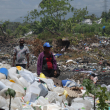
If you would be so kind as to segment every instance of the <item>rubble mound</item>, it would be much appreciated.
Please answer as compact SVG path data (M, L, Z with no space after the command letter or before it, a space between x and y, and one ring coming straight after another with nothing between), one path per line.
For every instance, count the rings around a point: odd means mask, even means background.
M44 42L42 40L38 39L35 39L31 41L29 40L25 41L29 44L33 46L30 47L30 49L32 52L32 54L35 54L33 55L38 56L43 50L43 46Z

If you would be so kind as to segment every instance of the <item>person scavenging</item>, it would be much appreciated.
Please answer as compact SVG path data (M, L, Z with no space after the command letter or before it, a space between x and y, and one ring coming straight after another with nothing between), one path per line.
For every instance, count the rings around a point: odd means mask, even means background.
M57 65L56 60L52 52L51 51L51 47L52 47L47 41L45 44L44 42L43 48L44 46L44 51L39 54L37 66L37 73L39 77L40 73L42 73L47 77L56 77L58 75L57 70Z
M21 67L26 68L26 63L28 68L29 68L29 50L27 46L24 46L25 41L24 40L22 37L19 41L19 45L14 48L14 52L13 61L13 66L21 66ZM15 65L15 61L16 61L16 65ZM26 59L27 59L27 60L26 61Z

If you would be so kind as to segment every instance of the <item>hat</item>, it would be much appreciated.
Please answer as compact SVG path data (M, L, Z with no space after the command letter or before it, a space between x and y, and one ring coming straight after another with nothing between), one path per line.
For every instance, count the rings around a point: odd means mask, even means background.
M49 48L53 47L47 42L45 43L44 43L43 47L51 47Z

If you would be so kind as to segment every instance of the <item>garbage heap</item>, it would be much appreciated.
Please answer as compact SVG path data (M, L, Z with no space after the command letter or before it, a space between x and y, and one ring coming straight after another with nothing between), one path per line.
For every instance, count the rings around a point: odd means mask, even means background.
M9 110L9 105L10 97L8 94L6 97L6 92L8 89L8 88L12 89L16 92L16 96L15 97L11 99L11 110L80 110L91 110L93 107L93 97L91 94L92 97L84 97L85 100L83 100L82 96L86 91L84 87L79 83L79 81L76 82L76 81L68 79L63 80L59 80L55 78L46 78L42 72L40 75L40 77L37 77L37 74L27 70L19 66L15 67L12 67L8 64L0 64L0 106L1 110Z

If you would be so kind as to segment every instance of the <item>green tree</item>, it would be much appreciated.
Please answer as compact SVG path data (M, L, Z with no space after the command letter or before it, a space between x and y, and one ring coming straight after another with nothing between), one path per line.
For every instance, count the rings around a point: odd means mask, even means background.
M28 28L25 26L23 26L22 29L22 35L26 34L28 32Z
M23 20L25 24L26 23L30 22L30 12L28 10L28 15L24 17L26 19Z
M39 15L39 11L38 13L37 9L35 9L30 12L31 18L32 20L36 21L36 20Z
M101 18L104 18L105 20L106 22L108 18L108 13L106 12L102 12Z
M95 86L92 81L88 79L84 79L83 82L83 84L82 85L86 87L86 91L83 97L87 94L89 97L89 93L93 94L94 96L94 110L96 110L95 102L95 98L98 98L99 100L99 104L97 104L98 108L98 110L108 110L109 105L105 102L105 101L110 99L110 94L108 91L107 93L107 88L105 87L97 86L96 88L96 84Z
M11 30L9 29L7 29L6 32L8 36L8 38L11 34Z
M70 5L69 1L74 1L72 0L44 0L39 4L41 5L39 5L42 10L40 11L40 15L44 16L42 17L41 18L41 22L45 24L42 24L46 27L48 27L48 28L53 30L56 31L60 30L60 28L62 24L62 18L63 20L64 16L68 15L66 14L71 11L72 9L73 11L73 7Z
M73 21L74 23L78 23L82 21L88 13L87 8L88 7L81 9L82 8L78 9L75 9L73 12Z
M10 110L11 110L11 98L13 97L14 98L16 94L16 92L12 89L8 88L8 89L5 93L7 97L9 94L10 98L9 109Z
M43 30L42 24L38 21L34 21L34 24L32 28L34 34L37 34L42 32Z
M6 23L3 23L2 25L3 31L7 32L6 31Z

